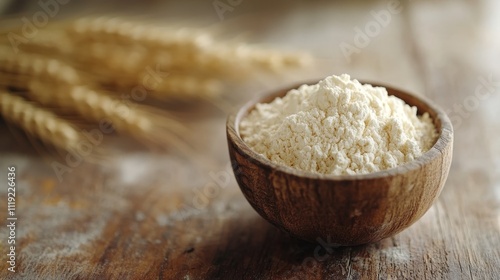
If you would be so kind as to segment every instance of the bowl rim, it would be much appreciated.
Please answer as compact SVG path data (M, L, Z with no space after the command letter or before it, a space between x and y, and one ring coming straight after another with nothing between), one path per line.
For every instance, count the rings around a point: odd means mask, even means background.
M271 91L266 94L262 94L246 103L241 107L230 114L227 119L226 126L228 141L230 141L253 162L267 167L274 171L278 171L299 177L316 180L345 181L376 179L385 178L417 170L423 166L444 155L444 151L448 146L453 144L453 126L447 114L437 105L433 104L430 100L423 96L419 96L398 88L377 82L373 83L364 81L359 82L363 84L370 84L375 87L385 87L390 95L393 95L401 99L407 104L411 106L417 106L414 104L409 104L407 100L412 98L428 108L427 112L431 112L436 116L437 120L440 124L440 129L437 140L430 149L414 160L392 168L375 172L362 174L344 175L322 174L298 169L288 166L275 163L253 150L242 138L239 131L239 125L243 117L247 115L253 108L256 104L268 100L266 103L271 102L277 98L285 96L289 90L296 89L302 85L307 84L307 85L316 84L318 81L301 83Z

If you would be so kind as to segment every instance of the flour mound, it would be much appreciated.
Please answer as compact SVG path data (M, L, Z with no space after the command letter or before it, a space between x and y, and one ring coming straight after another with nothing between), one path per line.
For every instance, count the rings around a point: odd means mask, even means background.
M409 106L397 97L389 96L385 88L361 84L356 80L351 80L349 75L345 74L340 76L330 76L315 85L303 85L299 88L289 91L285 97L276 99L270 103L257 105L240 124L240 133L244 141L258 153L276 163L315 173L339 175L371 173L395 167L413 160L431 148L437 137L436 130L428 113L417 117L417 108Z

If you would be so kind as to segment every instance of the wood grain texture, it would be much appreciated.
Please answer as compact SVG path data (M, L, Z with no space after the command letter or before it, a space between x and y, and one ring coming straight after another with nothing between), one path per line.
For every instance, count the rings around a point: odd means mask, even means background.
M241 139L239 132L239 124L258 103L268 103L279 97L283 97L289 90L298 88L298 85L286 89L271 93L263 98L259 98L249 103L236 113L229 115L227 123L227 133L229 152L236 179L244 195L256 211L267 220L281 229L299 238L312 242L329 239L331 244L338 246L350 246L376 242L394 235L405 229L419 219L428 210L439 195L446 181L451 163L453 144L453 131L451 122L444 112L423 99L390 87L386 87L389 95L395 95L410 105L418 108L419 114L428 113L434 121L439 136L434 146L415 161L392 169L364 175L342 176L333 176L309 173L273 163L255 152Z
M361 79L385 83L426 96L448 111L455 128L454 157L446 184L438 200L423 217L410 227L395 236L370 245L341 248L334 248L328 239L312 244L300 241L276 229L254 211L240 191L231 170L225 136L225 124L228 111L217 109L210 105L200 105L194 108L179 108L186 125L194 132L186 137L199 149L198 158L213 161L209 166L201 165L198 159L170 153L164 154L153 153L110 136L107 140L123 147L124 152L110 158L104 166L78 165L59 182L50 165L53 159L32 148L16 130L5 124L0 125L0 220L5 221L6 169L10 164L18 167L18 273L12 274L6 270L6 229L4 221L0 230L0 279L485 279L498 279L500 274L500 117L498 109L500 105L500 6L495 0L471 1L402 1L403 12L391 15L391 21L363 48L346 59L338 47L341 42L353 43L356 25L362 29L373 19L370 11L379 11L388 6L385 1L297 1L281 1L244 1L232 11L226 13L223 23L254 35L255 42L266 42L283 47L310 49L318 58L318 67L300 72L283 80L260 80L238 89L229 97L235 109L254 97L254 92L263 92L299 81L318 79L331 74L348 73ZM212 23L219 20L210 0L198 5L169 1L153 8L166 12L165 16L198 17ZM483 85L479 97L474 94L479 85ZM70 3L61 10L61 15L70 8Z

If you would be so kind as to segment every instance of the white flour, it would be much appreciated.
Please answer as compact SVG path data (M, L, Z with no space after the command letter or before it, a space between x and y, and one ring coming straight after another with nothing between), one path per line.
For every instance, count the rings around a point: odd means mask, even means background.
M240 131L242 137L254 150L276 163L315 173L340 175L369 173L392 168L412 160L431 148L438 136L428 113L417 117L417 109L406 104L399 98L388 95L385 88L361 84L356 80L351 80L349 75L344 74L340 76L331 76L312 86L304 85L297 89L289 91L285 97L276 99L269 104L257 104L256 108L241 122Z

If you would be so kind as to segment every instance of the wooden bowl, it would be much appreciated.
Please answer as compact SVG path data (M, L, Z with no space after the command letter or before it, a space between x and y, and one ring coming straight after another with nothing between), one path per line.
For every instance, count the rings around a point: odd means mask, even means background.
M321 238L339 246L355 245L375 242L394 235L413 224L428 210L439 195L447 178L452 158L453 130L450 120L443 111L423 98L417 97L397 89L386 87L389 94L397 96L408 104L418 107L418 114L429 112L440 135L432 148L414 161L388 170L368 174L339 176L316 174L273 163L268 159L252 150L241 138L238 130L240 122L257 103L266 103L285 95L290 89L284 89L248 103L237 112L229 116L227 122L227 134L229 151L235 176L243 194L255 210L263 217L277 227L301 239L314 242Z

